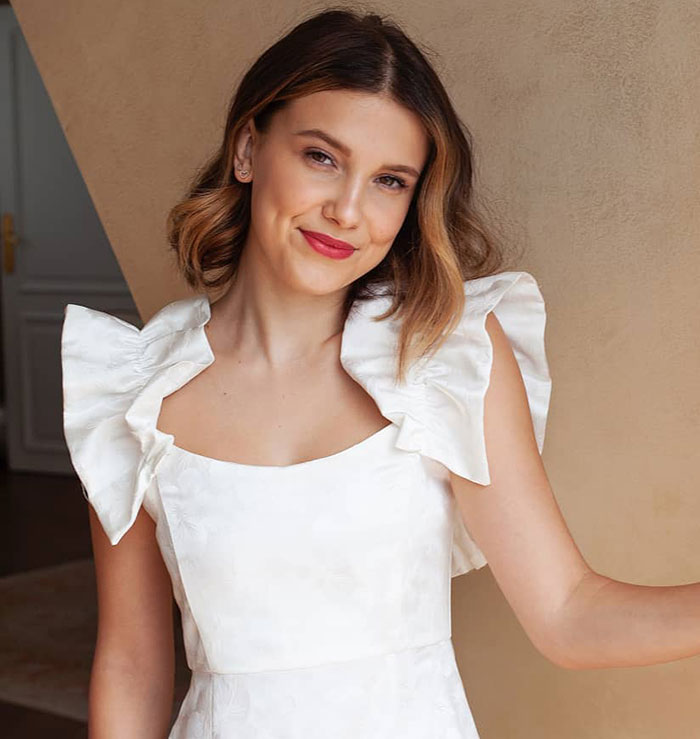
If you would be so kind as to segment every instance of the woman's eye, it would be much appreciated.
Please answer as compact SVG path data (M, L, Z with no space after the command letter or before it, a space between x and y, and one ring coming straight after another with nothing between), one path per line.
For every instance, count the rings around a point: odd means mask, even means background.
M325 153L321 151L317 150L309 150L304 154L308 157L313 161L320 163L324 163L313 157L317 156L324 157L332 161L331 157L330 157Z
M379 178L382 179L387 179L395 182L398 184L395 186L391 186L390 189L394 189L398 190L406 188L407 186L406 182L400 178L392 176L386 175Z
M323 157L332 163L333 159L323 151L317 150L309 150L305 152L305 156L315 163L324 164L327 162L321 160ZM400 178L389 175L385 175L378 178L381 180L388 180L391 184L388 185L388 189L398 190L405 189L407 186L406 182Z

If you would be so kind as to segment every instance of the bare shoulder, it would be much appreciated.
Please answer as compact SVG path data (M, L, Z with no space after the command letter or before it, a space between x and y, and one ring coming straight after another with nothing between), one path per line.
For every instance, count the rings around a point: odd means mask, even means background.
M490 311L485 324L493 349L490 379L484 402L484 435L491 483L484 486L450 472L451 484L458 508L468 530L486 557L493 575L530 639L541 652L554 661L560 658L553 627L561 607L570 593L589 568L571 536L554 495L536 443L526 389L510 342L496 316Z

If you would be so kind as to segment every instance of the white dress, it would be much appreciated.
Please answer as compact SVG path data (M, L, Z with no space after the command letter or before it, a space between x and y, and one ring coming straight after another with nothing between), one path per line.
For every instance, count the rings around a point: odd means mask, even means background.
M390 304L386 294L355 305L343 328L341 365L372 397L389 424L352 447L325 457L286 466L261 466L214 459L177 447L173 436L156 429L161 401L215 361L204 327L210 317L210 301L202 295L172 302L160 310L141 330L115 316L75 304L66 305L62 341L65 439L85 493L112 544L117 544L143 506L156 523L156 535L182 617L187 662L193 676L169 739L478 739L478 734L457 668L451 637L451 578L487 563L458 513L449 484L448 470L487 486L490 481L483 432L483 406L493 352L485 324L486 313L494 311L511 343L527 389L536 441L542 452L551 385L544 346L545 308L536 280L527 272L506 272L465 281L466 307L458 327L435 356L414 366L404 384L396 386L392 377L398 326L395 320L371 321Z

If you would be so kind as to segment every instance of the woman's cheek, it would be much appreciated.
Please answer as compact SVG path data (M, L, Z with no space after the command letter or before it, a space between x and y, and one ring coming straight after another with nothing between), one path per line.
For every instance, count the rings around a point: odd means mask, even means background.
M406 209L403 204L386 204L380 209L374 209L370 226L371 230L373 243L387 247L394 239L398 233L405 219Z

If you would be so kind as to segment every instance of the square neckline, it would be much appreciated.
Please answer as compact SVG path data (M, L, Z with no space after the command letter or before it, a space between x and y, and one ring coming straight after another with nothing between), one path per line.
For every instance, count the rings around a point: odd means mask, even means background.
M263 465L227 460L198 453L180 446L171 441L170 448L182 457L187 457L205 462L209 465L236 468L242 470L275 470L288 470L302 468L344 459L369 448L383 437L387 431L395 426L394 422L390 422L378 430L356 443L337 452L320 457L284 465Z
M176 442L175 436L163 431L156 426L162 404L161 398L154 426L156 432L168 440L169 447L182 457L186 457L217 466L226 466L243 470L290 470L335 461L353 456L380 441L390 428L395 427L394 422L384 416L388 423L352 445L331 454L285 465L264 465L227 460L198 453L180 446ZM195 301L199 302L199 307L204 309L205 320L196 327L211 357L211 361L203 367L198 374L216 361L216 355L213 350L205 329L211 319L211 304L208 294L204 293L195 297ZM197 375L193 375L176 390L184 386ZM343 334L346 329L343 325Z

